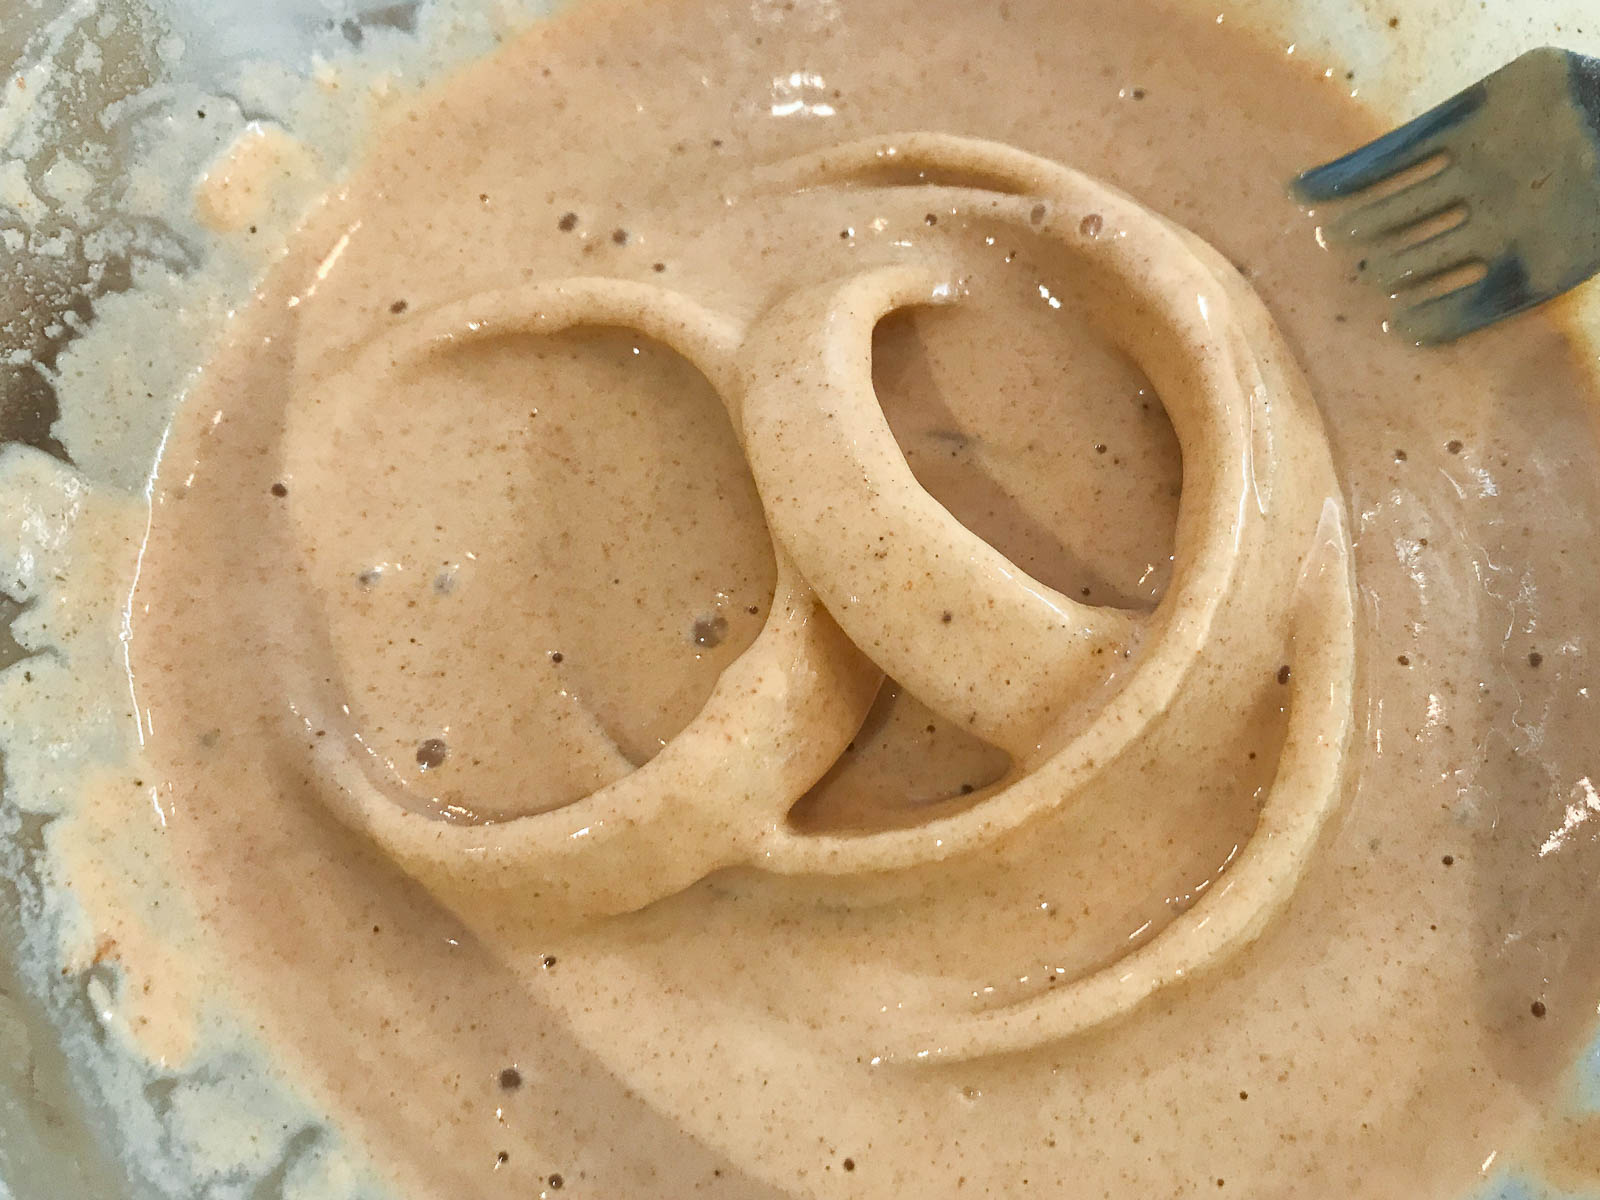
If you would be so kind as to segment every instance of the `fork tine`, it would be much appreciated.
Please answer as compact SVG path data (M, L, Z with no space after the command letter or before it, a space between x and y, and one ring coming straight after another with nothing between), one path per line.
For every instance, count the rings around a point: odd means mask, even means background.
M1447 165L1443 170L1392 194L1337 216L1329 224L1329 232L1350 240L1367 240L1398 231L1464 203L1461 174Z
M1291 187L1303 203L1323 202L1361 190L1422 162L1439 149L1452 130L1481 108L1488 94L1481 81L1448 99L1422 115L1342 157L1304 172L1297 177Z
M1531 289L1526 267L1520 255L1511 250L1490 263L1485 277L1477 282L1397 312L1396 323L1402 332L1420 343L1433 344L1452 340L1541 302L1549 297Z
M1458 226L1401 249L1381 262L1377 275L1377 281L1387 295L1394 296L1400 289L1424 282L1447 271L1466 264L1479 257L1474 241L1463 226Z

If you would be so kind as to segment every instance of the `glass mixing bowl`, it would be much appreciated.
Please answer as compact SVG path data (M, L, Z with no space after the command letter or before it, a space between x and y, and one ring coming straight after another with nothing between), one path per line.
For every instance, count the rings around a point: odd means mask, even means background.
M58 356L94 317L97 303L163 272L186 274L209 268L207 240L162 204L159 183L192 180L248 119L294 115L299 81L382 40L420 72L470 56L534 11L497 0L455 3L446 22L412 1L361 0L0 0L0 166L0 439L62 452L51 430L58 416L51 376ZM0 1200L182 1195L154 1164L127 1157L129 1112L109 1106L81 1060L98 1052L92 978L38 978L20 966L41 937L31 863L45 819L19 814L8 795L0 807ZM1361 96L1395 119L1415 112L1533 46L1552 43L1600 55L1600 19L1591 0L1527 0L1489 6L1474 0L1182 0L1185 5L1261 30L1285 49L1355 72ZM1562 302L1578 336L1600 357L1600 284ZM173 392L204 352L203 337L176 325L164 355ZM1579 1062L1573 1093L1550 1101L1600 1111L1599 1047ZM1481 1197L1510 1200L1558 1194L1539 1182L1489 1173ZM5 596L0 579L0 669L18 661L22 652L6 632L22 606ZM268 1198L282 1193L269 1172L265 1182L208 1185L205 1195ZM180 153L161 137L163 122L209 120L209 134L184 137ZM239 292L248 286L250 263L219 273ZM418 30L433 30L427 55L404 48ZM333 165L354 143L322 147Z

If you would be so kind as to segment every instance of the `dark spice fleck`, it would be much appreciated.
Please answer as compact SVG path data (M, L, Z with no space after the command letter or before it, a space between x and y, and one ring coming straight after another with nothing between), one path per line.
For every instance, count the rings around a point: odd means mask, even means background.
M381 568L373 567L364 570L358 574L357 581L364 588L371 588L381 581L383 572Z
M1288 683L1291 677L1291 669L1290 665L1286 664L1281 666L1277 672L1276 677L1279 684L1283 685Z
M419 744L415 757L418 764L424 770L436 768L443 764L448 756L448 746L444 740L437 738L428 738Z
M558 664L564 660L564 654L560 651L552 651L549 655L551 662Z
M515 1090L521 1087L523 1083L523 1078L519 1070L515 1067L507 1067L500 1072L498 1078L499 1086L506 1091Z
M1248 1100L1248 1092L1243 1090L1239 1091L1239 1098L1241 1101Z
M611 237L612 241L619 246L627 244L630 235L627 230L619 227L613 230Z
M548 1186L553 1190L560 1190L564 1185L564 1180L561 1174L553 1174L548 1177Z
M502 1150L496 1154L496 1161L498 1166L504 1166L509 1160L509 1156L508 1152Z
M1534 651L1528 655L1528 662L1531 667L1536 668L1541 667L1544 658L1540 652Z
M942 613L941 622L945 624L950 624L953 620L953 613L947 610Z
M1454 856L1446 853L1441 860L1444 865L1448 867L1453 865L1455 861Z
M1105 454L1108 449L1107 445L1103 443L1097 443L1094 447L1095 452L1099 454Z
M653 271L657 273L663 273L666 269L666 264L663 262L655 262L652 267Z
M272 485L270 489L272 495L282 498L288 494L288 489L283 483L277 482Z
M855 1161L851 1158L846 1158L841 1165L845 1171L854 1171L856 1166Z
M938 219L936 214L932 213L925 214L925 223L929 226L933 226L937 225Z
M841 240L848 240L853 236L854 232L853 228L848 228L841 230L840 235Z
M1409 656L1402 654L1397 657L1397 662L1402 666L1410 666L1410 661Z
M1137 101L1144 99L1147 94L1145 88L1137 87L1131 91L1132 98Z
M1030 222L1035 225L1040 225L1044 220L1047 214L1047 206L1042 203L1037 203L1032 208L1030 212Z
M1530 1005L1530 1011L1535 1018L1541 1019L1545 1017L1547 1013L1546 1005L1542 1001L1536 1000Z
M570 232L576 228L579 218L577 214L569 211L562 216L558 222L558 228L563 232Z
M963 783L960 787L960 794L965 795L970 795L976 790L975 785L968 783Z
M1400 21L1400 17L1390 17L1388 24L1390 28L1398 28Z
M1462 450L1464 445L1462 441L1456 439L1452 439L1447 443L1446 448L1449 453L1453 454L1459 454Z
M760 610L759 606L753 605L747 607L747 613L750 615L758 615Z
M556 957L552 955L546 955L542 960L542 965L544 969L548 969L552 968L556 965L557 961Z
M1403 462L1407 461L1408 456L1406 451L1398 447L1394 452L1394 459L1398 462Z
M398 315L404 313L408 307L408 301L404 299L396 299L389 307L389 311L393 314Z

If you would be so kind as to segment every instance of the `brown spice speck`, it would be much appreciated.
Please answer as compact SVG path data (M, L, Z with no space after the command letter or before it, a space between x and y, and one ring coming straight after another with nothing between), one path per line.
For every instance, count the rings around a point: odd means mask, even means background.
M498 1083L503 1090L512 1091L520 1088L523 1083L523 1078L519 1070L515 1067L507 1067L498 1074Z
M1543 657L1541 653L1537 651L1532 651L1528 656L1528 662L1530 667L1537 668L1541 666L1543 661Z
M946 610L941 614L941 622L944 624L950 624L953 620L953 612Z
M433 769L442 765L448 757L448 747L446 742L439 738L428 738L419 744L415 756L417 762L423 770Z
M560 1190L564 1185L564 1181L563 1176L558 1173L549 1176L547 1181L548 1185L551 1190Z
M1530 1007L1530 1012L1535 1018L1542 1019L1546 1016L1547 1012L1546 1006L1543 1001L1535 1000Z
M398 315L404 313L408 307L408 302L404 299L396 299L389 307L389 311L393 314Z
M270 491L273 496L281 498L287 496L288 492L286 485L281 482L277 482L271 485Z
M856 1166L855 1161L851 1158L846 1157L841 1164L845 1171L849 1172L855 1170Z
M1457 439L1452 439L1446 445L1447 451L1452 455L1460 453L1464 447L1464 443Z
M620 246L628 243L630 236L627 230L619 227L613 230L611 236L611 240L616 244Z
M558 229L563 232L570 232L575 229L579 221L578 213L569 211L562 216L558 222Z
M1276 674L1277 681L1281 685L1285 685L1289 682L1292 673L1290 665L1284 664L1279 669Z
M1443 865L1447 867L1454 865L1455 860L1454 856L1446 853L1441 860Z
M1397 657L1397 661L1399 665L1409 667L1411 662L1409 656L1402 654Z

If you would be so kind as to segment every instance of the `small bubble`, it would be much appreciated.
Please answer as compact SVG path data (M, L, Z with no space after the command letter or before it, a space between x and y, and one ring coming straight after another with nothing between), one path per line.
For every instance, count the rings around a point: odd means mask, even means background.
M1092 213L1085 216L1080 223L1079 229L1082 235L1091 238L1097 237L1102 231L1104 224L1103 216L1097 213Z
M692 640L697 645L712 648L722 644L729 630L728 620L718 612L697 618L692 627Z
M1047 206L1043 203L1036 203L1030 211L1030 222L1036 226L1042 224L1047 214L1048 210Z
M364 588L370 589L378 584L382 580L383 572L382 567L371 567L360 572L357 576L358 583Z
M448 756L448 746L444 740L437 738L429 738L420 743L416 751L415 758L420 767L424 770L436 768L443 764Z
M438 574L433 581L433 591L437 594L442 596L452 594L456 588L456 574L452 569Z

